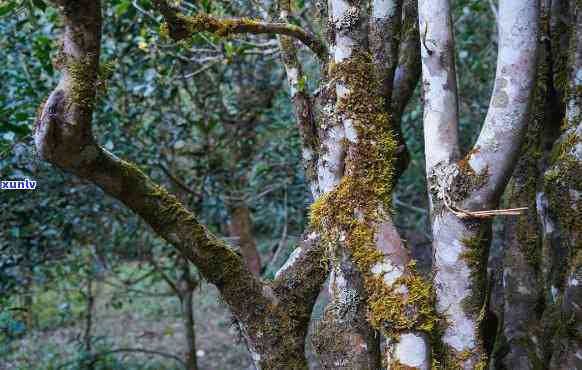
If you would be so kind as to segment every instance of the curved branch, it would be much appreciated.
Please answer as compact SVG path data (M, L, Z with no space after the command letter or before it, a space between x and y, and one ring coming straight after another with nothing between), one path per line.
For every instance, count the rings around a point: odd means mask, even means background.
M400 46L399 57L399 62L394 74L394 86L392 96L392 109L394 117L401 117L404 110L414 92L421 74L420 43L418 25L418 15L417 0L409 0L404 3L403 9L404 17L402 35L402 42Z
M260 334L255 330L261 325L251 325L264 321L264 310L271 300L263 294L263 284L249 271L240 255L209 232L176 198L154 182L133 164L120 159L96 144L91 132L91 119L94 105L101 33L101 14L100 1L90 0L65 0L63 4L63 18L65 27L62 58L64 62L63 75L58 85L50 95L35 126L34 139L38 153L45 159L57 166L95 184L139 215L163 238L175 247L190 261L196 265L207 280L217 286L225 301L239 320L253 328L246 333L252 342L256 342Z
M368 34L369 46L372 56L374 68L375 78L379 80L381 90L377 94L383 97L386 103L387 109L391 105L390 101L392 96L394 77L394 72L398 63L398 55L401 36L402 10L402 0L371 0L371 14Z
M478 190L472 198L488 205L496 202L511 175L519 154L521 140L527 125L534 88L537 63L539 10L539 1L533 0L511 1L500 1L498 22L499 34L499 45L495 83L489 108L482 130L469 158L469 163L476 173L488 173L487 183Z
M267 22L241 18L225 19L218 18L208 14L200 13L193 16L186 16L178 12L178 10L170 6L164 0L156 0L155 2L158 8L166 19L170 37L177 41L184 39L198 32L208 32L213 33L219 36L226 36L232 34L274 34L287 36L295 38L299 40L310 49L322 60L326 60L328 55L327 46L313 34L298 26L289 23Z
M308 321L312 308L324 282L327 277L328 272L323 263L324 254L318 233L308 229L304 234L303 239L284 264L277 272L273 284L273 288L279 297L290 302L296 308L301 308L301 312L308 316L305 317Z
M396 174L395 178L398 179L408 166L410 159L410 155L405 142L402 131L402 115L415 90L421 75L420 44L418 26L418 7L417 0L406 0L403 6L402 12L404 16L401 34L402 41L400 45L398 66L394 72L394 77L391 102L392 115L396 130L395 130L398 141L402 148L402 151L398 153L396 165Z

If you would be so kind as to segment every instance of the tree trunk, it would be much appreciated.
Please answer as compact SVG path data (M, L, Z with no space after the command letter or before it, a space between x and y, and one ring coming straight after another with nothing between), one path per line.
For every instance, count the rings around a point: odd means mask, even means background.
M187 261L181 261L181 273L177 282L177 287L181 304L182 318L182 322L184 329L187 348L186 363L189 370L198 370L197 357L195 323L193 308L193 298L194 292L198 284L195 279L194 281Z
M495 86L486 119L476 144L464 158L460 159L458 132L458 105L453 32L449 0L420 0L419 5L419 23L422 57L425 151L432 220L434 283L437 299L437 310L447 322L442 335L443 345L441 359L445 367L459 367L465 369L483 368L487 366L490 347L488 332L495 331L489 328L487 263L491 230L491 224L479 212L494 209L513 170L519 151L519 147L529 116L529 109L535 80L539 6L536 0L500 0L498 13L499 45Z
M559 134L563 113L560 108L554 78L556 56L562 52L559 43L552 42L552 24L562 15L551 11L551 1L543 0L541 11L541 32L539 36L540 51L532 119L521 148L521 157L506 192L509 208L528 206L525 216L507 219L505 227L504 265L503 263L504 309L500 336L497 340L494 360L495 366L504 369L519 368L530 369L547 368L548 333L543 318L543 313L549 301L550 281L554 279L550 272L555 261L554 254L551 250L550 230L546 221L547 205L543 175L548 166L549 152L553 143Z
M240 251L250 270L254 274L258 276L261 270L261 260L257 248L255 239L253 235L252 222L249 207L244 203L238 203L231 207L231 220L229 224L229 231L231 236L238 238L238 244Z
M391 117L391 99L399 45L396 40L401 20L401 1L371 1L372 12L368 15L366 2L338 1L330 1L330 42L334 49L333 62L325 73L327 80L332 81L324 94L321 123L319 135L321 142L317 167L316 202L312 205L311 222L319 229L327 248L332 271L330 285L331 303L320 326L320 336L334 342L319 347L327 350L320 355L326 368L341 365L351 368L379 368L383 362L386 367L406 366L423 369L430 368L430 350L427 337L421 333L431 330L435 320L432 311L432 294L430 288L417 274L408 252L395 229L389 214L392 187L398 174L399 145L397 138L398 122ZM377 349L380 337L376 332L383 334L381 362ZM367 315L368 322L354 314Z
M95 303L93 289L93 272L92 259L89 259L89 264L88 262L89 270L87 271L86 282L86 287L85 298L86 302L85 321L85 329L83 337L84 349L86 355L90 360L87 366L87 370L92 370L94 367L94 362L92 356L92 344L93 336L92 338L93 323L94 305Z
M554 330L554 337L552 341L550 369L573 369L582 367L582 293L582 150L582 42L582 4L578 1L570 1L571 31L567 74L568 82L565 99L566 111L562 134L554 146L552 164L544 174L545 186L550 212L550 218L559 235L561 258L556 261L560 279L557 284L550 287L551 301L546 318Z

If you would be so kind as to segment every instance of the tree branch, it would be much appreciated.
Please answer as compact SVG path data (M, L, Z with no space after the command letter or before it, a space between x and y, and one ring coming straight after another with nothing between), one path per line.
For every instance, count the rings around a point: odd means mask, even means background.
M263 322L266 307L270 301L262 292L263 285L254 277L238 254L213 235L172 195L155 183L133 164L120 159L97 145L91 133L91 118L93 112L101 33L101 14L100 1L90 0L64 1L63 17L65 26L63 44L64 71L58 86L50 95L35 126L34 138L38 153L46 160L84 179L91 181L139 215L163 238L178 249L187 259L196 265L207 280L217 286L226 302L240 321L246 324ZM260 334L252 329L246 334L255 341ZM258 324L250 327L258 329Z
M424 108L424 130L427 174L431 174L438 163L443 163L447 164L457 159L459 155L458 132L458 110L457 85L453 52L454 52L454 43L449 0L419 0L419 27L423 34L420 38L424 40L421 50Z
M402 35L402 42L400 46L399 57L399 62L394 75L394 79L392 97L392 110L394 117L401 117L404 110L414 92L419 80L421 72L420 45L418 25L418 9L417 0L407 0L403 7L404 17Z
M394 77L394 72L398 63L398 55L399 51L402 14L402 0L371 0L372 7L369 28L369 45L373 62L375 75L374 77L380 81L380 87L383 90L377 93L384 98L387 109L391 105Z
M119 348L117 349L111 350L98 353L91 355L92 359L89 363L89 366L93 365L98 362L101 358L112 354L121 353L140 353L158 356L174 360L182 367L185 369L189 368L182 359L177 356L167 353L159 351L151 350L140 348ZM60 367L65 367L64 365Z
M327 46L313 34L298 26L288 23L265 22L256 20L239 18L237 19L221 19L208 14L200 13L193 16L186 16L178 12L178 10L168 5L166 1L162 0L156 0L155 4L166 19L168 31L171 38L177 41L190 37L193 33L202 32L208 32L213 33L219 36L226 36L232 34L275 34L288 36L299 40L310 49L322 60L326 60L328 56Z
M519 154L520 144L529 118L530 106L535 88L535 79L537 63L539 10L539 0L501 0L499 6L499 45L495 83L489 108L484 125L474 148L469 155L469 164L476 173L488 173L487 183L473 194L469 203L474 202L478 199L485 205L496 202L511 175Z
M391 110L397 138L399 143L402 147L402 151L398 153L396 164L396 180L405 171L409 164L410 156L402 132L402 116L405 108L413 94L420 78L421 71L420 48L418 26L418 7L417 0L406 0L402 10L404 17L402 25L400 49L398 54L399 58L398 66L394 72L394 77L391 102Z
M323 250L320 240L320 236L312 230L307 230L304 234L303 239L284 264L277 272L273 284L273 289L282 299L290 301L293 306L301 309L296 313L303 316L303 319L309 320L309 316L314 303L328 274L328 272L322 262L323 258Z
M315 170L318 159L317 155L318 151L319 141L317 132L315 115L313 110L314 100L307 90L306 81L301 64L297 56L297 52L292 39L288 37L281 36L279 40L282 56L282 60L284 65L296 116L302 140L303 154L304 165L306 169L306 175L313 188L317 180ZM285 22L289 20L291 9L291 5L289 0L279 0L280 18Z

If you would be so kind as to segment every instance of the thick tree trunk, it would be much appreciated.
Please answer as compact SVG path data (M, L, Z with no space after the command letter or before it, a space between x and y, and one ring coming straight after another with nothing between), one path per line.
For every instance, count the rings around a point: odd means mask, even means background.
M570 1L571 31L567 74L568 78L568 85L565 98L566 106L566 114L563 131L553 150L553 163L544 176L546 193L548 200L551 220L559 235L561 259L557 260L560 277L558 284L550 287L552 300L546 316L548 321L553 322L554 336L552 341L550 369L573 369L582 367L582 210L582 42L582 4L578 1Z
M454 44L449 0L420 0L419 5L419 26L422 48L425 148L428 182L431 205L434 258L434 285L437 297L437 310L447 322L442 338L444 366L472 369L485 367L488 361L488 337L483 333L488 332L488 295L487 262L491 229L491 224L472 212L494 209L513 169L528 116L536 67L538 20L538 2L534 0L501 0L499 4L499 47L496 78L492 99L484 125L476 144L466 157L460 160L458 134L458 117L455 64L453 56Z
M500 336L497 340L494 360L495 366L505 369L517 368L534 369L547 368L548 346L547 318L543 313L551 301L550 282L555 279L552 266L556 261L552 246L556 244L552 236L553 228L547 220L548 207L544 186L543 173L547 170L551 147L558 136L563 117L563 113L559 106L558 95L553 72L556 68L557 56L563 53L558 42L552 41L552 32L559 32L552 25L556 23L555 18L561 19L561 14L551 10L552 0L543 0L541 11L541 32L539 36L540 51L533 114L521 150L522 154L506 192L509 207L513 208L527 205L528 209L523 217L506 219L505 230L504 261L503 265L504 307Z
M391 117L391 99L399 44L396 37L400 28L402 2L398 1L371 1L372 12L368 15L366 2L332 1L329 22L333 56L333 61L326 73L327 80L333 81L324 93L321 123L319 133L320 142L316 192L319 196L312 208L312 223L319 229L326 244L332 271L330 290L332 300L320 325L319 336L333 342L315 347L324 352L320 354L325 368L332 368L341 364L349 368L380 368L376 331L385 336L381 348L382 363L387 367L407 366L411 368L429 369L431 356L427 336L422 333L431 330L435 319L432 313L432 294L430 288L417 274L406 249L394 227L388 212L393 185L397 175L396 164L398 157L397 127L399 123ZM367 322L356 314L368 316Z

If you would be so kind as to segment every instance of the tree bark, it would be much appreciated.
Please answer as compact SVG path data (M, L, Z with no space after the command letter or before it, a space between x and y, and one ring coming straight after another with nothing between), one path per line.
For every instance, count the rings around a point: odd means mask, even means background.
M557 284L550 287L550 305L546 317L551 326L553 322L554 337L551 344L551 358L549 367L553 369L570 369L582 367L582 294L582 225L581 221L582 207L582 48L580 41L582 34L582 4L578 1L570 1L570 23L571 31L567 73L568 83L565 99L566 111L563 132L554 147L552 164L544 175L545 189L548 199L551 220L558 233L560 242L559 247L561 258L556 261L560 274L560 279Z
M322 105L317 134L320 144L317 166L316 200L312 207L312 223L320 231L327 250L327 257L332 270L330 285L331 302L319 327L317 345L324 368L343 366L363 369L380 367L375 331L380 331L387 339L382 341L382 363L388 367L404 366L425 369L430 367L430 349L424 331L429 331L433 323L430 287L416 273L408 251L403 245L388 213L392 187L398 175L394 167L399 155L396 136L398 121L393 121L391 115L391 97L399 43L395 36L400 28L401 1L371 1L371 16L366 10L368 2L331 1L329 15L329 39L334 58L324 73L328 82L319 101ZM368 323L357 316L366 313ZM393 31L389 36L381 32Z

